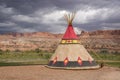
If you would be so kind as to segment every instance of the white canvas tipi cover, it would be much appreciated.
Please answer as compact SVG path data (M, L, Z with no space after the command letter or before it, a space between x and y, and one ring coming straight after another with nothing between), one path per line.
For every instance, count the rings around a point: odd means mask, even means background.
M48 67L53 68L57 68L72 69L90 69L99 68L99 65L97 65L93 58L90 55L84 47L85 46L81 45L79 39L75 33L72 25L72 21L74 17L74 14L72 14L68 16L66 14L65 17L68 22L68 27L62 39L55 52L50 59L49 64L48 62Z

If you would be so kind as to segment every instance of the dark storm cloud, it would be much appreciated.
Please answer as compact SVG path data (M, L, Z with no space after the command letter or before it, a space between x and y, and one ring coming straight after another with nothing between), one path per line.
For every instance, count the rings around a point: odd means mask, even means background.
M120 25L119 27L120 21L120 0L0 0L0 32L4 33L5 32L32 32L39 31L58 32L64 32L66 28L67 24L64 20L63 18L63 14L70 11L77 11L76 19L75 19L73 23L75 27L75 28L79 28L83 30L89 30L87 31L102 29L120 29Z
M54 5L59 8L70 10L74 10L72 9L76 10L83 9L88 9L89 7L94 8L104 8L104 7L108 8L119 7L120 3L120 1L118 0L51 0Z
M37 10L38 9L42 9L47 7L47 8L51 7L51 6L50 2L51 4L50 0L0 0L0 2L2 5L6 5L6 7L11 7L16 9L16 11L22 14L29 14Z

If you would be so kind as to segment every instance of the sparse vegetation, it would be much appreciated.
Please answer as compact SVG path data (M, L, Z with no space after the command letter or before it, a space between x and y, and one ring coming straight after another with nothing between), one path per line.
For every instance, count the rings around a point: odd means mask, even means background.
M47 64L50 57L52 53L48 52L44 52L38 49L34 49L36 50L27 51L0 51L0 54L2 52L2 54L0 56L0 66L11 65L22 65L37 64Z
M49 59L50 59L50 58L52 54L52 53L45 51L43 51L38 48L37 49L29 51L18 51L20 50L10 51L8 50L4 51L0 50L0 66L11 66L22 65L26 65L41 64L47 64ZM93 52L94 51L89 52L95 60L99 63L103 62L106 64L104 65L113 66L120 67L120 56L119 52L113 52L109 53L109 52L105 50L101 50L101 51L97 53Z
M103 50L98 53L93 52L91 51L90 53L93 57L98 63L104 63L105 65L112 66L120 67L120 53L118 54L119 53L115 54L117 52L111 53L107 52L109 51Z
M4 54L3 53L3 52L0 48L0 55Z

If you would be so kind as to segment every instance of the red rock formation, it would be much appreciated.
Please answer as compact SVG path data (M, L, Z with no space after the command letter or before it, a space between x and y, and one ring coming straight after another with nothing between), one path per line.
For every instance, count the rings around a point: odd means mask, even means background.
M33 50L37 48L41 49L42 50L54 50L57 46L63 35L64 34L56 34L45 32L35 32L31 33L14 33L4 34L0 35L0 49L5 50L7 49L12 50ZM88 32L82 31L80 36L79 34L79 36L81 43L82 44L89 50L95 50L106 49L115 51L119 51L120 53L120 30L97 30L99 31Z

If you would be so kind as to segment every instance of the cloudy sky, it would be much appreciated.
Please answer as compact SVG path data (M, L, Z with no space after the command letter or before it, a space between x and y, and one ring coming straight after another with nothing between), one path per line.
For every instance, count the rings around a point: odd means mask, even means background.
M76 31L83 30L87 31L102 30L109 30L120 29L120 0L0 0L0 33L13 32L34 32L38 31L47 32L60 33L64 32L67 26L67 23L64 18L63 15L70 12L77 11L76 17L75 18L73 22L73 25Z

